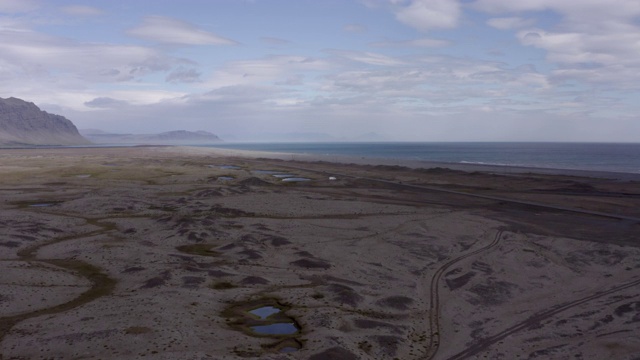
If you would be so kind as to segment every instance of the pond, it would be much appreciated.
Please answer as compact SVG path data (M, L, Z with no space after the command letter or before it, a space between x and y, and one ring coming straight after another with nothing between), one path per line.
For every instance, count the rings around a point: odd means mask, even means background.
M288 323L277 323L266 325L254 326L250 328L254 331L259 334L266 335L289 335L297 333L299 331L297 327L292 321Z
M270 170L263 170L257 169L259 170L252 170L251 172L258 174L264 174L271 175L281 173L280 171Z
M261 319L265 319L274 314L281 312L281 309L271 306L266 306L251 310L248 312L250 313L257 316Z
M233 165L208 165L208 167L216 167L221 169L232 170L237 170L241 169L241 167Z
M312 180L308 178L296 177L291 177L289 178L285 178L281 180L284 182L302 182L308 181Z

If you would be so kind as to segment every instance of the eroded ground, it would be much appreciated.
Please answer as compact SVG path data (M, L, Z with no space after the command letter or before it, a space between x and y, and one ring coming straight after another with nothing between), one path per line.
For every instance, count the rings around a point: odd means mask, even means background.
M460 359L471 358L512 359L636 359L640 351L640 254L637 222L418 189L343 176L332 182L322 171L544 203L631 217L640 216L640 186L636 183L552 176L498 175L389 167L351 166L220 157L212 153L166 148L2 150L0 159L0 359L111 359L143 357L153 359L249 358L296 359ZM264 169L312 180L286 183ZM274 312L263 318L250 311L264 308ZM260 333L274 325L282 334Z

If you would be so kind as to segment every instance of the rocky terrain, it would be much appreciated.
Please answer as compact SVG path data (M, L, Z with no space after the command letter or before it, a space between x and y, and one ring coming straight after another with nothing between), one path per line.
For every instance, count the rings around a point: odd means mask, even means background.
M35 104L16 98L11 97L6 99L0 98L0 146L7 147L16 147L36 145L79 145L88 144L91 142L81 136L73 123L69 120L62 116L48 113L39 109Z
M268 359L421 360L504 359L638 359L640 322L640 182L541 174L499 174L445 169L275 160L264 152L241 158L225 149L147 146L102 148L6 149L0 152L0 290L0 359Z

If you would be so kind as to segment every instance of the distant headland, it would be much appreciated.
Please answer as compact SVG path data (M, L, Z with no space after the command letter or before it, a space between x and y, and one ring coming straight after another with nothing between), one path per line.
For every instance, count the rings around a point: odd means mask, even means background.
M34 103L28 102L17 98L11 97L6 99L0 98L0 146L7 147L42 146L52 145L56 146L83 145L90 144L90 141L81 136L76 127L71 121L62 116L48 113L39 109Z

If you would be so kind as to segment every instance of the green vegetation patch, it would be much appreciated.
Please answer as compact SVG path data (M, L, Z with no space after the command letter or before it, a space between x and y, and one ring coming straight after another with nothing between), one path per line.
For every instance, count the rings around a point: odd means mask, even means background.
M188 245L183 245L176 247L177 250L184 253L195 255L203 256L216 257L220 255L220 253L212 249L218 245L212 244L190 244Z
M111 294L115 288L116 281L101 271L101 269L88 263L79 260L71 259L53 259L49 260L39 260L39 261L60 267L74 272L86 278L92 282L92 287L74 299L62 304L24 314L0 318L0 342L14 325L19 322L34 317L59 313L67 311L90 302L98 298Z
M224 290L236 288L237 286L231 283L226 281L221 281L223 282L218 282L212 283L209 287L216 290Z

